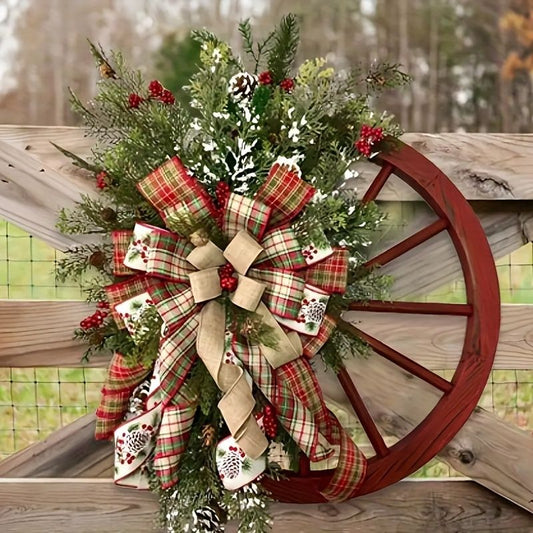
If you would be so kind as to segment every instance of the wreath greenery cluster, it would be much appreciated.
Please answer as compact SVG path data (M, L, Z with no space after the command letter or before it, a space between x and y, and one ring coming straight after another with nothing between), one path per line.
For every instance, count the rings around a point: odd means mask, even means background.
M215 199L223 182L228 190L251 198L259 190L273 164L281 158L300 168L302 178L317 190L312 201L292 224L301 248L324 240L349 250L349 275L346 293L330 297L326 313L336 317L354 301L384 298L388 280L363 267L368 247L383 217L374 203L361 204L351 186L356 176L351 167L360 159L374 156L402 132L389 114L376 114L371 107L374 97L385 89L406 83L408 79L395 64L373 65L369 72L360 67L347 72L335 72L323 58L308 60L295 69L299 32L296 18L288 14L264 40L255 41L249 21L239 24L245 58L236 57L228 45L206 30L192 32L201 47L199 68L186 87L189 104L180 103L156 79L147 85L139 71L129 69L121 53L109 53L91 44L91 50L101 74L96 98L86 105L72 92L72 105L86 126L87 135L96 140L90 159L83 158L57 147L85 171L99 193L83 197L76 208L61 210L57 227L66 234L89 234L98 237L95 243L73 247L60 262L58 272L61 279L73 278L82 282L88 301L98 304L94 314L83 321L75 334L88 345L86 357L103 351L120 352L133 366L140 362L150 368L157 357L161 331L161 317L151 308L143 313L136 337L119 328L108 312L104 287L117 281L113 274L112 231L132 229L139 219L162 228L166 225L154 207L140 194L136 184L175 154ZM196 391L200 399L187 448L180 461L178 486L164 490L159 487L157 477L153 475L153 489L160 494L162 524L170 531L216 531L222 520L238 519L241 531L260 532L269 529L268 494L255 482L237 491L225 490L217 475L211 434L207 439L205 427L214 428L215 440L227 432L216 406L221 393L199 359L187 379L189 390ZM325 364L334 371L341 367L343 358L365 351L364 343L336 329L319 352ZM202 230L216 243L220 236L212 222L179 216L165 223L170 230L186 235ZM247 321L250 338L268 344L270 331L260 320L250 321L250 316L236 311L235 320ZM275 437L297 465L299 450L288 434L280 428ZM276 464L270 464L266 475L277 476ZM259 406L266 403L257 390Z

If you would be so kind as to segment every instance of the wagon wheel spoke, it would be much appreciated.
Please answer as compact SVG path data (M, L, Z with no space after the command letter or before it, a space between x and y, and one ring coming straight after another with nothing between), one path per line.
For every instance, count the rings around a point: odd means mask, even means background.
M387 345L351 324L343 320L339 320L338 324L343 330L348 331L368 343L376 353L387 359L401 368L443 392L447 393L451 391L453 386L450 382Z
M397 244L388 249L365 263L364 267L370 267L378 265L382 266L386 264L428 240L444 230L448 227L448 223L445 219L439 218L439 219Z
M367 203L372 201L376 198L395 168L392 165L387 163L381 168L376 177L371 184L365 194L362 200L363 203Z
M472 305L468 304L444 303L422 302L415 302L393 301L387 302L376 300L371 300L362 302L355 302L350 305L349 310L355 311L415 314L434 315L465 316L471 316L473 311Z
M368 438L377 456L382 457L388 453L388 448L364 402L346 368L342 367L338 373L337 377L344 391Z

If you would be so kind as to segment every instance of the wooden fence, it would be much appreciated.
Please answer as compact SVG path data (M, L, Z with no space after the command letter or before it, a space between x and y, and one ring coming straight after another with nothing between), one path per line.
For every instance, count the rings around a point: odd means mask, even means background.
M341 505L328 504L300 506L274 505L275 531L533 531L533 436L478 407L461 431L438 456L471 480L409 480ZM48 438L0 462L0 532L63 531L146 531L153 523L156 504L151 494L118 488L111 484L112 446L92 440L94 416L87 415ZM468 199L481 221L496 259L533 240L533 135L440 134L407 134L403 139L426 155L446 173ZM54 227L58 208L72 206L81 193L93 194L94 188L48 141L52 141L79 154L89 152L91 143L77 128L60 128L0 126L0 215L60 250L85 239L60 234ZM0 366L80 366L81 348L71 340L72 331L87 312L86 304L76 301L0 301ZM349 363L349 369L376 423L386 434L400 438L420 422L436 399L435 390L416 383L404 372L375 357ZM431 369L456 368L465 323L458 317L443 321L437 316L419 316L415 322L396 314L351 312L350 319L363 321L359 327L393 345L397 344L416 361ZM460 264L451 257L449 243L443 234L416 248L401 264L391 263L382 268L395 278L392 295L396 298L426 293L460 276ZM503 305L500 341L494 367L498 369L533 369L533 305ZM426 225L430 213L414 192L392 179L378 199L384 203L409 202L415 217L402 231L407 235ZM338 405L344 403L340 388L326 381L326 392ZM106 365L105 358L91 360L91 366ZM388 383L379 389L374 383Z

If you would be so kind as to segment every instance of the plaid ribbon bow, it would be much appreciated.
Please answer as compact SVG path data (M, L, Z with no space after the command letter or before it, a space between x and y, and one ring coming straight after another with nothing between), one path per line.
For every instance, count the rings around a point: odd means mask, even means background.
M189 173L178 158L174 157L153 172L138 185L139 190L154 206L165 220L177 213L186 213L199 221L211 216L220 221L222 231L229 241L243 230L255 239L263 249L246 274L266 286L261 301L285 330L297 335L303 356L309 358L317 353L334 329L334 320L324 314L325 303L309 299L309 291L317 291L326 298L333 292L344 292L347 280L347 252L339 248L310 264L290 225L313 195L314 189L285 164L275 164L263 185L252 199L231 192L222 212L218 212L206 191ZM161 398L163 409L165 467L157 470L165 487L177 483L176 474L180 454L184 451L183 440L190 426L191 415L179 413L181 408L190 412L179 399L180 391L197 356L198 317L203 305L195 300L188 276L196 269L186 260L195 247L188 239L169 231L144 225L143 258L133 269L126 259L131 248L139 245L137 226L132 235L123 231L113 234L115 275L130 275L125 281L105 288L114 317L121 328L132 323L120 310L124 302L147 295L146 302L155 306L165 324L165 334L161 342L158 359ZM311 461L319 461L332 455L334 445L341 445L342 451L334 478L323 494L330 499L346 498L363 478L366 460L328 410L316 378L307 360L301 357L275 368L270 365L259 347L233 334L233 350L242 365L275 408L278 419ZM315 321L313 330L307 331L302 318L302 310L307 306ZM109 401L104 391L102 405Z

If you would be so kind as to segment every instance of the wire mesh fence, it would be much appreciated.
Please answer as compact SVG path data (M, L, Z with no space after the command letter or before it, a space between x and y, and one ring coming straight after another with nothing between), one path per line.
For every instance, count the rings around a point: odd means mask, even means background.
M105 369L82 368L76 369L52 368L36 368L28 369L0 368L0 459L41 439L57 429L94 410L98 403L101 385L105 377ZM0 299L79 299L83 297L80 286L72 284L58 284L55 278L55 266L60 254L49 246L9 223L0 220ZM533 430L533 370L494 370L480 401L481 406L525 430ZM529 244L498 261L497 266L503 303L533 303L533 246ZM456 281L428 295L428 300L459 301L464 297L463 281ZM414 475L419 476L441 476L458 475L452 469L434 459ZM454 371L448 369L441 374L450 379Z

